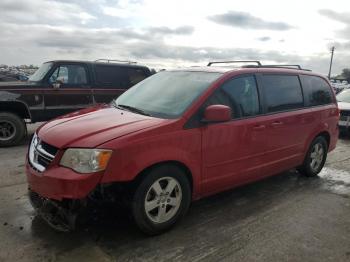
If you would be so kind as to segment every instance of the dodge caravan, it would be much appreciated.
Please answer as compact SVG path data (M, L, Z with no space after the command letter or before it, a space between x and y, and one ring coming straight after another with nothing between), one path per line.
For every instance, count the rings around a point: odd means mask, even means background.
M338 136L339 113L335 96L328 81L325 77L297 67L281 66L266 66L258 64L238 68L218 67L210 63L208 67L162 71L140 82L109 104L84 109L55 119L43 125L33 136L28 152L26 168L31 203L51 226L64 231L73 229L77 219L92 202L101 200L126 203L138 227L147 234L158 234L170 228L185 215L192 201L295 168L308 177L317 175L323 167L328 153L335 148Z

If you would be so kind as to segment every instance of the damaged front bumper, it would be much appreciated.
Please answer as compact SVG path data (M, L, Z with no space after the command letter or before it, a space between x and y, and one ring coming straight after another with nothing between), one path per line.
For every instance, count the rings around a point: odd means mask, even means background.
M37 212L40 217L44 220L53 228L58 231L63 232L68 232L72 231L76 229L78 217L87 209L87 200L67 200L59 201L46 198L41 196L35 192L29 189L29 199L32 205Z
M128 207L131 200L133 185L132 183L113 183L109 184L99 185L86 197L82 199L64 199L58 200L45 197L36 192L31 188L28 190L29 200L39 216L44 220L54 229L61 232L71 232L80 227L88 225L91 220L98 220L99 216L106 211L109 213L114 210L124 210Z

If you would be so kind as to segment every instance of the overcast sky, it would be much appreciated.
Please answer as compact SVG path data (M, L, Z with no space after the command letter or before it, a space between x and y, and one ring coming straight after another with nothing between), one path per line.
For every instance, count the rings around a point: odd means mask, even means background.
M203 65L210 60L241 60L246 59L260 60L266 63L297 63L327 75L330 57L329 46L336 45L333 74L339 73L343 67L350 67L350 5L348 0L316 1L296 0L292 1L252 0L237 1L231 0L217 0L213 1L197 0L64 0L59 1L47 0L0 0L0 64L39 64L47 60L60 59L75 59L94 60L98 58L109 58L135 60L158 68L194 65Z

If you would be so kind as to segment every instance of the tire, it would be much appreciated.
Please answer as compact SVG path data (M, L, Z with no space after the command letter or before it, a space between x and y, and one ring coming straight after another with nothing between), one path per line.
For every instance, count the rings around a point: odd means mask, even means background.
M310 146L302 166L298 168L299 172L304 175L309 177L313 177L317 175L322 169L326 161L328 150L328 144L326 140L323 136L317 136L312 142Z
M4 147L17 145L22 141L26 134L27 128L26 130L26 125L23 119L21 119L18 115L8 112L0 112L0 147Z
M156 235L165 232L174 226L186 213L189 207L191 200L191 190L189 182L184 172L178 167L170 165L163 165L155 168L146 173L143 179L136 188L133 198L131 207L132 209L132 215L137 225L141 231L148 235ZM169 185L170 190L167 189Z

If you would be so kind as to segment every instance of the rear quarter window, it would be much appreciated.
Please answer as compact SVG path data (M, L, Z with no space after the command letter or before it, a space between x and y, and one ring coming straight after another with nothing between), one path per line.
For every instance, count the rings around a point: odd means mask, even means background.
M301 75L301 80L305 95L306 101L309 106L316 106L321 105L328 104L332 103L332 92L330 87L327 82L323 79L317 76Z
M274 112L290 110L301 108L304 106L302 90L298 76L294 75L262 75L263 90L263 94L267 112Z
M127 89L141 81L148 76L142 68L133 68L117 66L100 65L95 66L96 79L96 83L103 88Z

